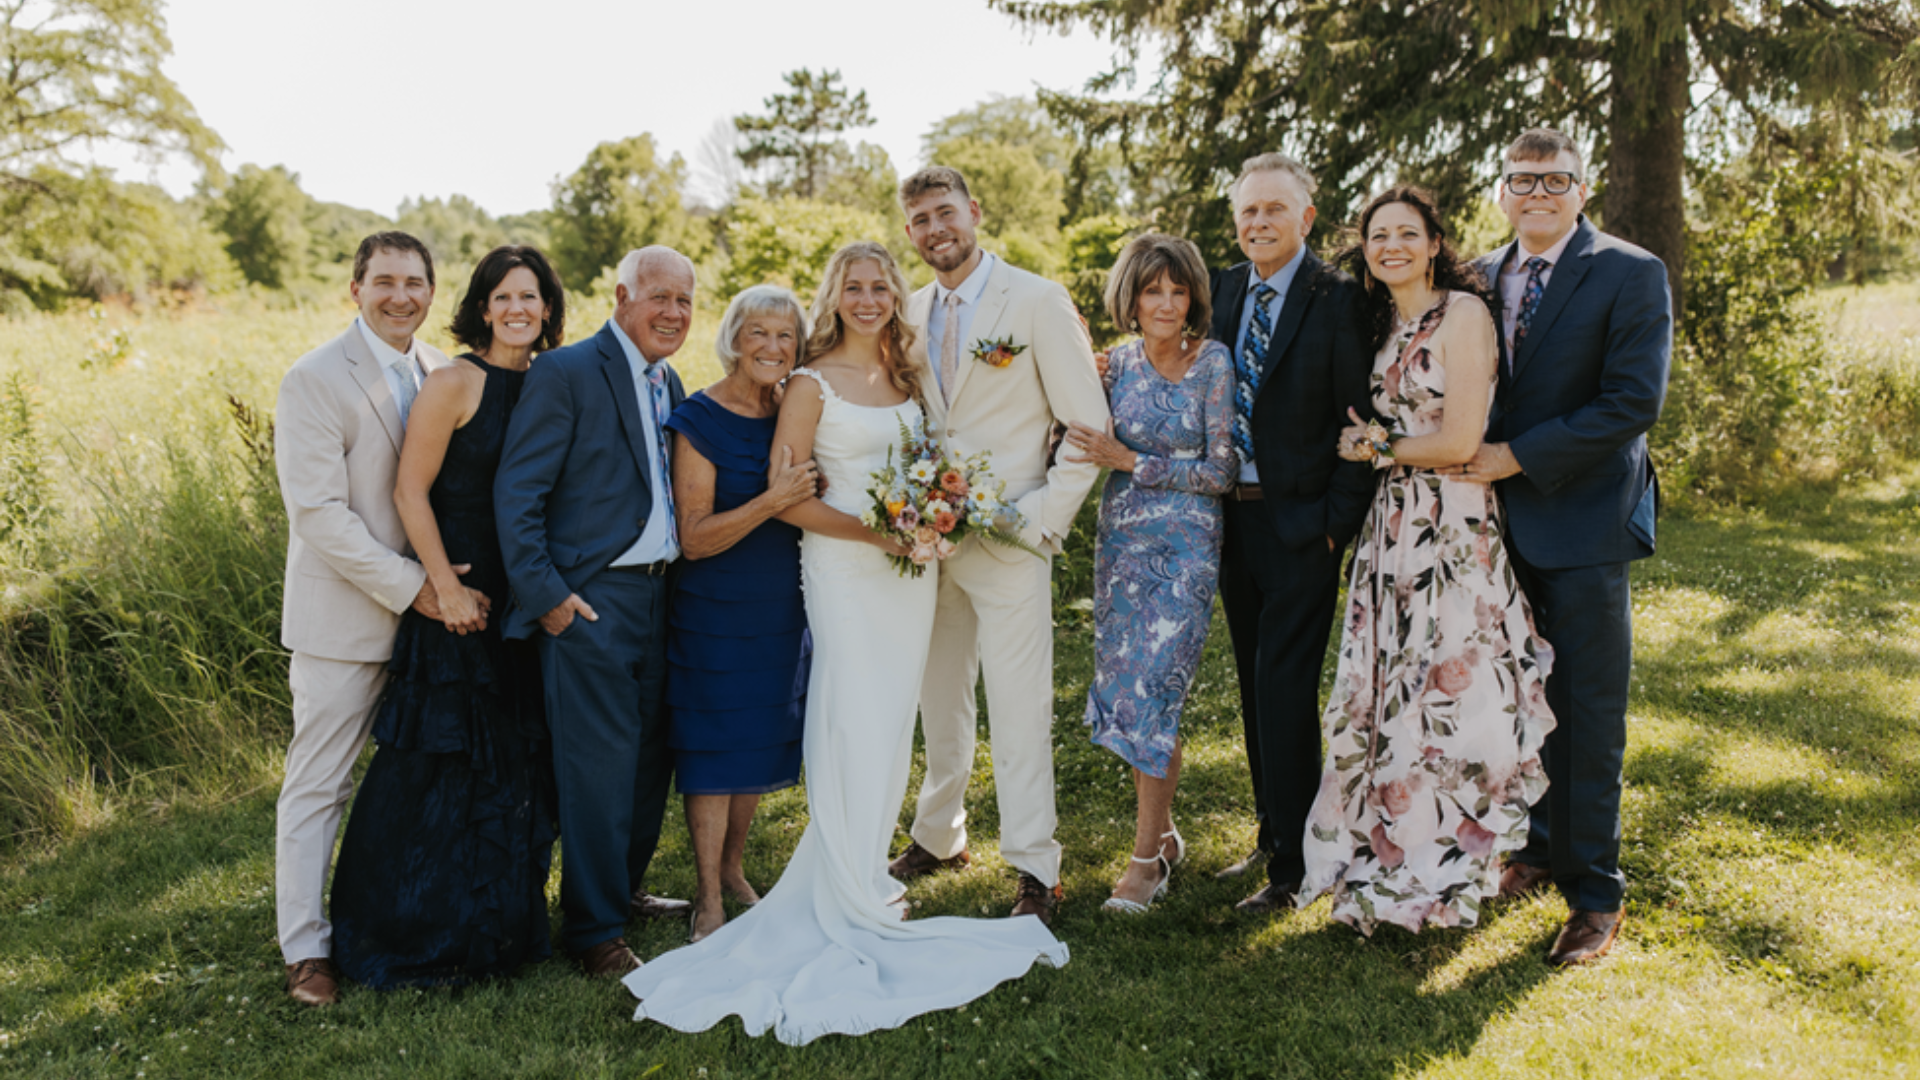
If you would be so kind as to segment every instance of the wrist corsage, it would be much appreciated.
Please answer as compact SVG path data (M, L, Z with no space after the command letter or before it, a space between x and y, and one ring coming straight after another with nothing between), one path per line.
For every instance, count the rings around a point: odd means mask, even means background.
M1364 442L1359 445L1370 453L1364 460L1369 460L1378 468L1388 467L1394 464L1394 443L1403 436L1399 433L1390 431L1376 420L1367 424Z

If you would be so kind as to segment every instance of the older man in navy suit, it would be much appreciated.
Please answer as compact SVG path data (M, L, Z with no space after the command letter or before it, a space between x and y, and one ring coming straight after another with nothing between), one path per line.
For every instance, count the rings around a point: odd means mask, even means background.
M1464 479L1497 484L1507 512L1507 543L1519 581L1533 603L1539 630L1556 651L1546 695L1559 723L1544 746L1550 789L1534 809L1529 843L1503 870L1500 896L1514 898L1553 882L1572 909L1547 958L1558 967L1597 959L1610 951L1619 927L1624 881L1619 867L1620 805L1632 644L1628 564L1653 554L1657 485L1645 438L1663 405L1670 365L1673 321L1666 269L1653 254L1597 231L1581 212L1588 192L1576 144L1559 132L1536 128L1520 136L1506 152L1499 201L1515 230L1516 241L1488 255L1479 265L1501 294L1502 364L1487 440L1473 460L1455 470Z
M513 596L502 630L508 638L535 638L540 651L561 816L563 944L590 975L623 975L641 965L623 938L628 916L685 916L691 905L648 895L643 878L658 841L671 772L664 701L667 571L678 555L664 422L685 392L666 359L680 348L691 325L696 273L690 259L666 247L649 247L629 253L618 266L615 315L594 338L543 354L531 369L511 422L495 482L497 522Z

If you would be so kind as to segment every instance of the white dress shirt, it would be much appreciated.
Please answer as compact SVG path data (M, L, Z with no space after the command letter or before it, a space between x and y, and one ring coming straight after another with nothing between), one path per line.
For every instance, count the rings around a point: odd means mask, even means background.
M645 527L635 544L612 562L613 566L639 565L677 559L680 553L675 531L669 518L667 501L661 494L671 479L668 464L661 460L660 443L646 371L649 362L616 323L609 319L608 324L631 366L648 455L648 482L653 499Z
M1508 349L1509 363L1514 349L1514 335L1520 308L1523 302L1528 271L1525 265L1528 259L1537 256L1546 259L1548 265L1541 271L1542 290L1549 284L1553 271L1575 231L1577 224L1544 252L1531 252L1526 249L1524 241L1516 243L1511 256L1501 268L1498 284L1501 307L1502 333Z
M956 310L957 332L963 347L961 362L966 362L968 358L964 351L964 345L969 336L974 315L978 309L978 302L986 286L995 262L995 255L982 251L982 258L972 273L956 289L947 289L936 281L934 300L928 323L928 355L931 359L936 381L940 380L940 359L945 340L945 303L949 294L958 294L960 302ZM941 390L947 389L942 382Z
M1255 266L1248 264L1249 281L1234 345L1236 362L1244 343L1253 318L1254 306L1252 300L1255 290L1263 282L1274 290L1275 295L1268 300L1266 310L1270 335L1277 329L1279 316L1292 283L1304 259L1306 249L1303 243L1291 259L1268 278L1261 278ZM1250 459L1242 463L1238 479L1242 484L1259 484L1256 462Z
M405 353L395 350L370 329L362 318L356 317L355 324L380 366L397 406L403 397L402 370L395 367L395 361L403 359L407 360L404 370L411 373L416 397L424 376L419 361L417 342L411 338Z

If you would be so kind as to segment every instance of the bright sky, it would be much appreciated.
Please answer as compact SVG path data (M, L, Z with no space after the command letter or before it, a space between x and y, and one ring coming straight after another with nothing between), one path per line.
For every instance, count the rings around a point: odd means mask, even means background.
M403 197L466 194L495 216L546 207L552 180L576 168L595 144L649 131L664 150L683 154L698 186L709 177L702 148L719 124L737 113L762 110L764 98L785 88L781 73L801 67L839 70L847 87L866 90L876 124L851 136L884 146L903 174L919 164L920 139L933 122L996 94L1021 97L1040 87L1075 91L1109 64L1112 48L1089 35L1031 35L978 0L615 0L268 0L168 0L166 10L175 53L164 68L230 148L225 163L285 164L314 197L393 214ZM126 179L156 179L177 195L190 191L195 173L177 163L156 168L101 154Z

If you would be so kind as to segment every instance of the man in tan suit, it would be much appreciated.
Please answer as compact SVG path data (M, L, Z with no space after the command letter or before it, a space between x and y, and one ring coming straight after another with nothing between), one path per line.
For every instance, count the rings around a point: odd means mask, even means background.
M934 165L908 178L899 189L908 233L938 280L911 297L907 317L918 333L915 351L927 370L927 408L948 449L963 456L985 450L1010 502L1025 516L1024 539L1039 550L1056 555L1099 471L1095 465L1051 459L1055 425L1075 421L1103 430L1110 416L1086 330L1063 287L979 250L975 235L982 214L959 171ZM897 880L967 863L964 798L974 756L976 686L984 669L1003 856L1021 875L1013 915L1033 914L1048 922L1061 893L1051 736L1053 691L1050 560L974 538L941 565L934 636L920 701L928 762L909 848L889 866Z
M320 1005L337 1001L337 977L330 959L331 927L323 912L324 891L338 825L353 788L351 770L367 738L373 707L383 685L401 613L411 606L437 619L436 595L422 567L412 559L393 497L406 412L427 372L448 362L443 354L413 337L432 305L434 283L431 256L420 241L405 233L386 232L367 237L357 251L350 290L361 314L343 334L298 360L282 381L276 411L276 461L290 528L281 641L292 653L290 671L294 727L278 809L276 860L276 917L290 996L303 1004ZM489 602L475 591L483 612Z

